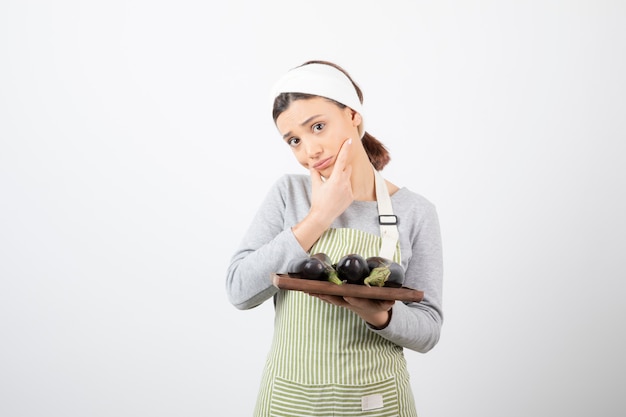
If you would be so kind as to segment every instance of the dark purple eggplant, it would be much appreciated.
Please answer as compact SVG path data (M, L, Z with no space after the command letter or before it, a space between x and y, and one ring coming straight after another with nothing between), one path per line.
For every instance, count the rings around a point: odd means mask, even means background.
M357 254L348 254L341 258L337 263L335 268L337 272L339 279L348 283L355 284L364 284L364 279L368 276L370 271L365 258Z
M405 277L404 269L397 263L382 257L375 256L366 259L367 264L370 271L368 277L365 277L364 284L368 286L389 287L397 288L402 287Z
M331 282L340 285L344 283L338 278L337 272L335 269L330 258L327 254L320 252L310 256L310 262L313 263L317 260L322 263L324 269L323 273L324 279Z
M317 253L310 256L310 258L315 258L321 260L324 264L329 266L332 267L332 262L329 256L326 254L322 252L318 253Z
M305 263L301 274L301 278L312 280L326 280L326 267L323 261L319 259L315 258L309 258Z
M309 257L303 257L299 258L292 259L288 264L287 269L287 274L292 277L300 277L303 271L305 264L309 261Z
M330 258L325 253L318 253L308 257L295 259L290 262L288 268L288 274L289 276L311 280L329 281L338 284L343 284L337 277L337 273L332 265Z

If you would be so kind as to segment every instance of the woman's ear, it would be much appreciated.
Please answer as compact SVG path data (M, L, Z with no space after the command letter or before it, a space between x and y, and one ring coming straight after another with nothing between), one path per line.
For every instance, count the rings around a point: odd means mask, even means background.
M362 118L359 112L353 111L352 117L353 125L353 126L357 127L358 126L362 123Z

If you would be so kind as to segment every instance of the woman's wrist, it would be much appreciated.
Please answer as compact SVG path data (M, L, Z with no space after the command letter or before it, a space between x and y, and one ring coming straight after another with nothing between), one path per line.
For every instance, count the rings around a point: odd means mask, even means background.
M315 243L319 238L319 237L331 226L315 215L310 213L300 222L291 228L297 240L305 251L308 251Z
M366 320L369 326L377 330L381 330L387 327L391 320L392 313L392 309L388 310L380 313L370 320Z

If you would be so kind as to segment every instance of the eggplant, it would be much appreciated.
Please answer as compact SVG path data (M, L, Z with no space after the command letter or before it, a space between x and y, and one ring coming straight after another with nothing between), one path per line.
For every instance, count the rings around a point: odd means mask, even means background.
M355 284L364 284L364 279L369 275L370 271L366 261L362 256L353 253L344 256L338 261L335 268L337 272L339 279L348 283Z
M404 269L397 263L382 257L377 256L367 258L366 260L370 273L364 280L364 285L371 286L399 288L403 285L405 277Z
M299 258L292 259L288 264L287 269L287 274L291 277L300 277L303 271L305 265L309 259L308 257L303 257Z
M324 270L323 275L326 280L334 283L340 285L344 283L338 278L337 270L334 267L330 258L327 254L320 252L310 256L310 263L315 264L317 268L318 266L316 261L319 260L323 266ZM307 266L305 265L305 271Z
M337 273L332 265L330 258L325 253L318 253L307 257L301 258L297 258L289 262L288 267L288 276L311 280L329 281L337 284L343 284L337 277Z

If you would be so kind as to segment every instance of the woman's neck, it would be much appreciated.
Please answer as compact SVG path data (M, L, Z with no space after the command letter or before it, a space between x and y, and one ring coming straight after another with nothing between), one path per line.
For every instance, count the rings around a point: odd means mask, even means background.
M376 201L374 170L368 157L366 160L359 163L353 163L352 166L351 183L354 200L361 201Z

